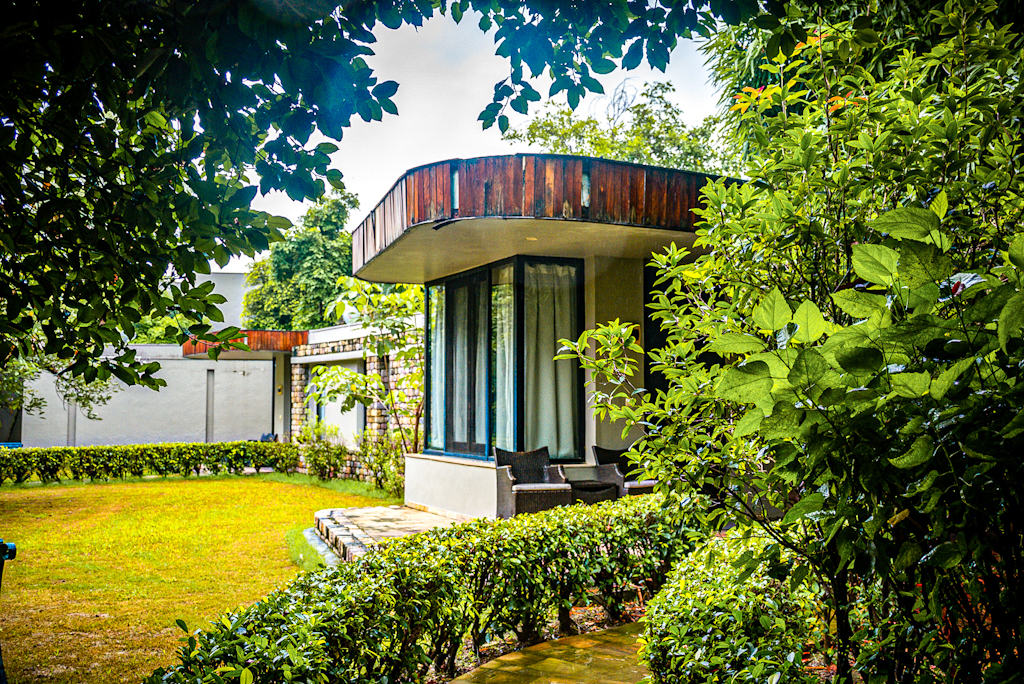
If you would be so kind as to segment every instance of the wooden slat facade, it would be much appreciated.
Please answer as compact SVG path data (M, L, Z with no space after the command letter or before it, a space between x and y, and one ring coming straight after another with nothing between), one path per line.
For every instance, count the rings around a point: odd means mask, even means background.
M306 344L308 340L308 331L283 331L241 330L239 336L232 341L240 341L248 345L253 352L271 351L284 352L291 352L293 347ZM207 342L191 340L183 344L182 351L184 357L205 357L213 345Z
M405 174L353 232L353 271L357 273L363 266L389 246L411 227L420 224L475 217L521 217L554 218L687 231L692 230L697 218L693 211L699 200L699 190L713 175L576 156L535 154L518 154L462 160L450 160L415 168ZM590 174L589 206L583 206L583 174ZM452 181L457 176L458 207L453 207Z

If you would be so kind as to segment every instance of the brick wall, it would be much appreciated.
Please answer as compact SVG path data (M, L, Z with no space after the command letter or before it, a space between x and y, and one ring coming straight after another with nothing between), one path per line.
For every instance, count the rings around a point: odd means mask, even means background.
M310 378L310 368L312 364L292 364L291 369L291 435L298 435L307 417L307 404L306 393ZM331 342L302 345L293 348L293 357L311 357L362 350L363 338ZM365 426L379 434L385 433L388 418L386 411L381 408L366 407ZM343 476L361 479L369 479L369 474L353 453L353 458L343 466ZM406 364L394 361L390 364L389 375L393 384L413 370ZM368 355L365 360L365 373L383 373L381 360L376 355ZM412 420L402 419L402 426L412 428Z

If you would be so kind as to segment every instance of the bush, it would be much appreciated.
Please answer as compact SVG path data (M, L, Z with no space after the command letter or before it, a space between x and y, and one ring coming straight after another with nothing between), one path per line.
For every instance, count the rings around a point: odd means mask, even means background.
M374 486L397 496L403 495L404 490L404 457L402 436L395 432L389 431L383 434L366 429L358 441L358 457L360 462L369 472Z
M0 450L0 484L8 480L19 483L35 477L44 482L52 482L64 479L89 480L123 478L129 476L141 477L145 473L191 475L206 471L213 474L224 472L241 473L245 467L271 467L280 472L294 472L298 466L298 447L291 444L240 441L215 443L185 443L8 449Z
M802 650L819 621L819 605L805 584L792 592L788 583L772 577L789 574L785 565L761 566L750 575L733 564L748 552L758 552L763 544L732 538L715 538L687 557L675 568L662 592L650 602L645 619L646 626L641 655L651 672L653 684L699 682L816 682L817 678L806 673L802 666Z
M589 601L594 587L602 603L615 603L605 592L619 592L623 586L657 586L666 580L665 569L693 547L686 516L659 496L644 496L591 506L572 506L506 520L479 520L389 541L353 563L303 575L251 607L222 617L205 630L192 633L179 652L180 664L153 674L147 684L232 680L266 683L286 681L405 682L421 680L432 666L437 673L454 675L456 654L468 637L478 646L488 633L514 631L524 645L537 641L542 623L555 609ZM598 581L601 575L616 577L616 582Z

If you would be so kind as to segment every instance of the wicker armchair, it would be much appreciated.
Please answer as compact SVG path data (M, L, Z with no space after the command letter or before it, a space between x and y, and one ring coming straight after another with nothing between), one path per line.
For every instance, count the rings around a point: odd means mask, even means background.
M630 449L608 449L594 445L593 451L598 464L596 479L617 484L620 497L633 496L652 493L656 484L656 480L647 480L627 479L627 475L632 471L633 465L625 455Z
M508 518L521 513L537 512L558 506L572 504L572 490L561 467L551 465L547 446L532 451L518 452L495 449L497 484L497 518Z

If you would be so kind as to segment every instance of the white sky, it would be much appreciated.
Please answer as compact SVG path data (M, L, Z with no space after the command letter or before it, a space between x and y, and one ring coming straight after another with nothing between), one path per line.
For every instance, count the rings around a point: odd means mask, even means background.
M366 123L356 116L332 158L333 166L342 172L347 189L359 196L360 208L351 219L360 222L408 168L451 158L466 158L530 151L528 147L503 141L496 125L485 131L476 117L491 100L494 85L508 75L508 60L494 55L493 30L485 35L477 25L478 16L468 12L459 26L449 17L437 16L418 30L408 25L394 31L379 27L373 56L366 58L379 81L394 80L401 85L393 99L399 110L399 116L385 114L383 121ZM608 94L627 77L639 88L647 81L669 81L676 87L675 99L688 125L695 125L715 112L718 96L708 82L708 72L695 42L682 41L672 55L666 74L652 70L645 63L633 71L597 76ZM255 198L253 207L299 222L308 205L290 200L284 193L277 192ZM605 104L590 94L579 106L583 112L602 112ZM250 259L234 260L223 270L244 271ZM545 96L551 82L543 76L532 83ZM506 109L513 126L523 124L528 118ZM538 103L534 103L530 114L539 111ZM316 136L311 144L325 139Z

